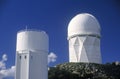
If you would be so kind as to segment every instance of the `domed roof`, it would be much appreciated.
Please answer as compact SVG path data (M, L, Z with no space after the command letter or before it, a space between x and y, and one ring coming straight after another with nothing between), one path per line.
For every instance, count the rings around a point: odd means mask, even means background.
M86 13L81 13L83 14L79 14L74 17L70 22L68 26L68 38L78 35L93 35L100 36L100 26L97 20L93 15Z

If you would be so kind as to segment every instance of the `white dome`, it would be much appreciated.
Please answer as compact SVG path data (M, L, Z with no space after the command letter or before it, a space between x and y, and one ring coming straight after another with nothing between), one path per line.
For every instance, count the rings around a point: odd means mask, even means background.
M49 41L48 36L44 31L32 30L24 30L17 33L17 44L16 51L25 51L23 50L35 51L35 50L39 51L43 50L41 51L48 51L48 39Z
M100 37L100 26L97 20L93 15L86 13L81 13L83 14L79 14L74 17L70 22L68 26L68 38L78 35L95 35L99 37Z

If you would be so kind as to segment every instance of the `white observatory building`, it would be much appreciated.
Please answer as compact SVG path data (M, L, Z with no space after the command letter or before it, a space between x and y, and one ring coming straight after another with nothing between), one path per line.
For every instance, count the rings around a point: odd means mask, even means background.
M100 33L101 29L99 23L96 18L92 15L87 13L81 13L83 14L79 14L74 17L70 22L68 26L68 33L69 49L69 62L81 62L94 63L98 63L98 64L102 63L101 60L100 44L100 37L101 37Z
M17 33L17 39L16 54L16 72L15 79L48 79L48 69L47 65L48 61L47 63L48 57L47 59L48 53L48 36L44 31L34 30L24 30Z

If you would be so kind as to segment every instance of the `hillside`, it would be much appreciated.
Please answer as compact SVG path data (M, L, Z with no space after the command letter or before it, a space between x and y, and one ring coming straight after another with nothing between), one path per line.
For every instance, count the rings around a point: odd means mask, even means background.
M55 67L50 67L49 70L49 79L120 79L120 63L116 63L108 64L110 63L105 64L101 64L87 63L63 63L65 64L60 64Z

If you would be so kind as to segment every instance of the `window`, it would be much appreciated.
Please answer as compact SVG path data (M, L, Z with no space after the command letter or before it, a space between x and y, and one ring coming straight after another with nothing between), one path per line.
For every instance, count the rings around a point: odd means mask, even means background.
M27 58L26 54L25 56L25 60Z
M20 59L23 57L19 56Z
M31 59L33 59L33 56L31 56Z

